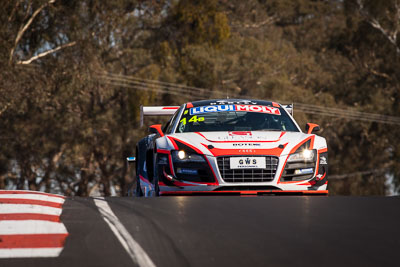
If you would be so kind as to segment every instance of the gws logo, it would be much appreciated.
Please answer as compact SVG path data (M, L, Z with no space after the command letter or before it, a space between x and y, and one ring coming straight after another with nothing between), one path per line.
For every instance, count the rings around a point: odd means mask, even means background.
M247 159L241 159L239 160L239 164L242 165L244 164L249 165L250 163L255 164L257 164L257 160L255 159L251 160L250 158L245 158Z

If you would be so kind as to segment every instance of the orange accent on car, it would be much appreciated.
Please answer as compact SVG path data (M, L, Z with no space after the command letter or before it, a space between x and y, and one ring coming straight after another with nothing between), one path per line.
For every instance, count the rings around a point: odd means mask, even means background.
M250 194L254 195L257 194L270 194L268 193L277 194L300 194L298 193L305 195L326 195L330 192L327 190L274 190L258 190L250 191L246 190L241 191L239 190L223 191L219 191L215 190L217 191L164 191L160 192L160 195L182 195L203 194L211 194L209 195L216 194L245 194L243 195Z
M308 149L313 149L314 147L314 145L315 135L313 136L311 136L310 148Z
M202 143L202 145L208 149L211 153L213 156L234 155L241 155L245 154L252 155L263 155L280 156L287 144L287 143L283 145L284 147L282 148L262 149L242 148L244 149L230 149L208 148L208 146Z
M326 148L318 150L319 153L323 153L329 151L327 150L329 149Z
M172 141L173 141L175 149L179 149L178 146L177 146L175 141L181 142L183 144L189 147L195 151L200 154L204 154L204 153L194 146L190 144L176 138L172 137L167 137Z
M157 149L157 153L168 154L170 154L170 151L168 150L161 149Z
M310 149L312 149L314 144L314 140L315 136L310 136L312 137L309 137L305 139L302 141L291 150L289 154L291 154L295 152L299 147L311 139Z
M162 125L160 124L154 124L156 125L152 125L148 128L154 129L158 132L161 137L165 136L164 135L163 131L162 130Z
M311 150L313 148L315 136L312 136L307 138L302 141L292 149L286 159L280 174L278 180L277 184L283 183L281 184L296 183L300 181L295 181L281 182L281 178L287 162L288 157L289 159L290 154L294 153L298 148L309 140L311 140L310 147Z
M170 169L172 175L175 176L175 172L173 166L172 157L170 153L168 156L168 157Z
M193 149L195 152L204 156L207 163L208 163L209 167L214 175L215 183L207 183L195 182L199 184L215 185L219 185L216 175L208 159L204 154L204 153L194 146L181 140L168 136L168 140L169 138L173 144L175 149L177 150L179 149L176 143L176 141L178 141L187 146ZM172 159L170 159L171 163L170 163L172 167Z
M310 186L314 185L317 183L314 181L309 181L311 182L306 182L301 184L297 184L300 185L305 186L303 185Z
M307 133L307 134L311 134L313 130L315 127L319 127L319 125L317 124L311 123L307 123L307 124L309 127Z
M173 138L168 136L168 138L172 144L175 150L178 150L178 147Z
M320 178L315 178L318 180L323 180L325 178L326 174L325 172L324 175Z

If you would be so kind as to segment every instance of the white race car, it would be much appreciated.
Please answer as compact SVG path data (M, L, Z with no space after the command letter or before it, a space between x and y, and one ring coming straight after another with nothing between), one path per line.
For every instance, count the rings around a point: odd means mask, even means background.
M303 133L293 117L293 105L284 106L275 102L255 100L229 99L220 99L191 102L178 106L150 107L141 107L141 120L148 115L168 115L172 117L166 125L152 125L149 129L151 134L139 141L136 148L136 168L137 180L135 192L137 196L147 195L217 194L328 194L327 186L328 156L326 139L312 133L320 130L317 124L307 123L306 128L307 133Z

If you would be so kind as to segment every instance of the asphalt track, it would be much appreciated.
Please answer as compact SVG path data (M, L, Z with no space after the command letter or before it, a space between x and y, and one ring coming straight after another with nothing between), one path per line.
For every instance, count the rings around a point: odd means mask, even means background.
M400 197L336 197L314 196L260 196L256 197L224 196L176 196L155 198L106 198L111 209L133 237L147 253L156 266L344 266L400 266ZM59 267L86 266L134 266L132 260L101 216L92 198L74 198L66 200L61 218L69 233L64 249L58 258L15 259L0 259L0 266L55 266Z

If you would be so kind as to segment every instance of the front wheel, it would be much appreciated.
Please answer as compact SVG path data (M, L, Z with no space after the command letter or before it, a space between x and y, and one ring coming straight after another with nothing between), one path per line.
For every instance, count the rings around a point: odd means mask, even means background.
M160 195L159 180L159 169L157 165L157 154L155 154L154 159L153 165L154 167L153 176L154 194L155 196L159 196Z
M155 196L159 197L158 196L160 195L160 191L158 181L158 177L157 175L154 179L154 192Z
M140 180L138 176L137 175L137 179L135 192L135 196L140 197L144 196L143 195L143 192L140 185Z
M135 164L136 170L136 183L135 196L140 197L144 196L143 195L143 192L140 185L139 168L139 159L138 155L139 155L137 148L136 151L136 156L137 156Z

